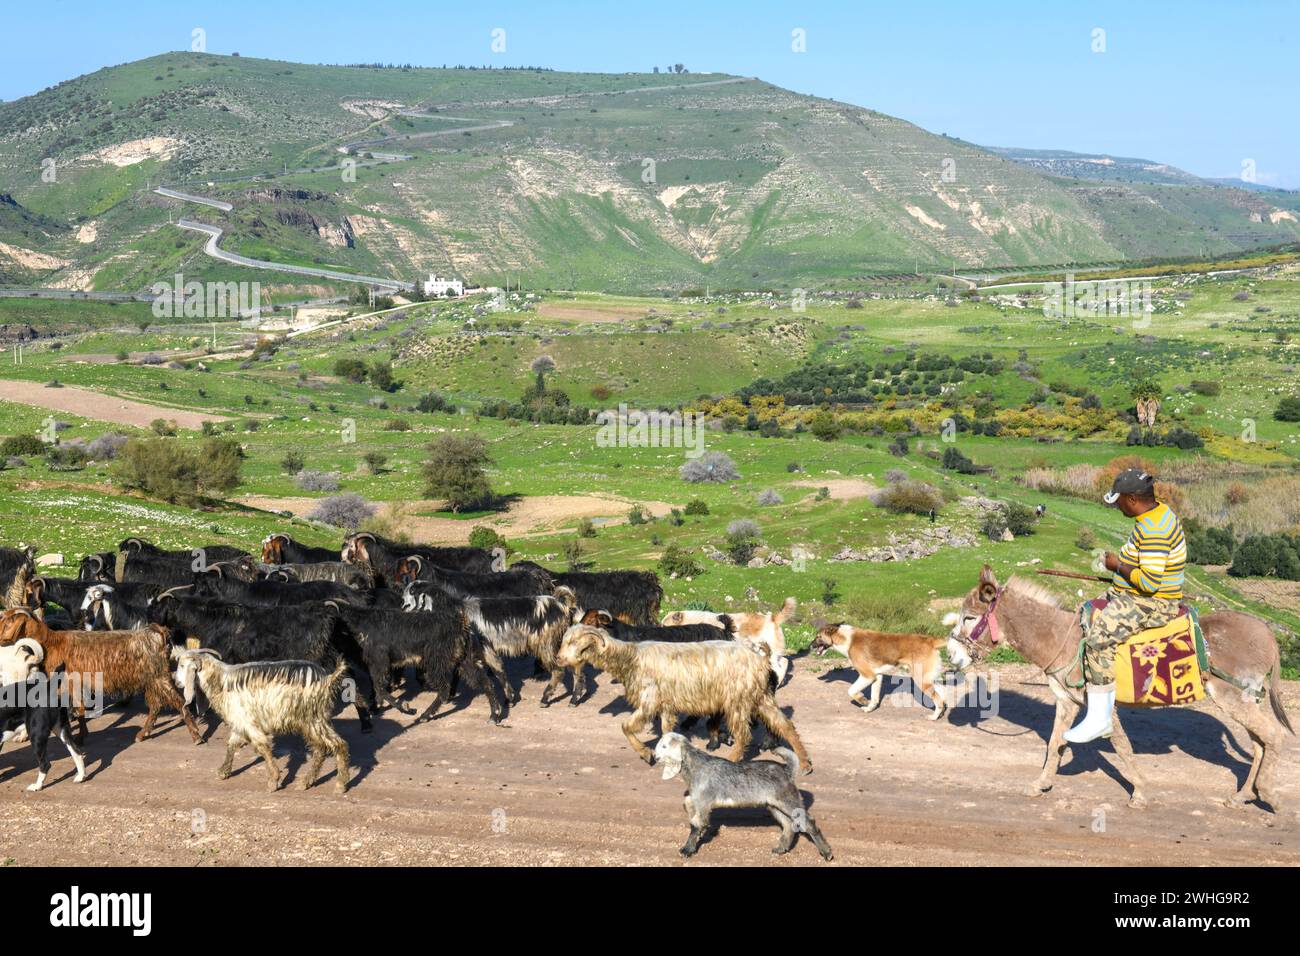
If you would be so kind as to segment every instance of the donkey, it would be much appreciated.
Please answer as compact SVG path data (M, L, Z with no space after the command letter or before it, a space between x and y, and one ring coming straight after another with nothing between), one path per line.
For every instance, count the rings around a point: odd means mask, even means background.
M1041 775L1024 789L1028 796L1038 796L1051 789L1067 744L1062 735L1072 725L1083 701L1076 687L1082 666L1078 651L1082 635L1077 613L1060 606L1052 594L1037 584L1013 577L1001 588L987 563L982 569L978 584L965 596L951 633L977 661L1002 640L1043 670L1056 700L1055 718ZM1214 670L1207 683L1208 696L1221 711L1242 725L1253 741L1253 763L1241 788L1224 801L1229 808L1242 808L1257 796L1277 813L1281 810L1274 776L1285 731L1294 733L1280 697L1280 655L1278 645L1267 625L1259 619L1237 611L1223 611L1199 617ZM1128 805L1138 809L1147 805L1143 778L1136 767L1132 747L1116 714L1111 739L1123 775L1133 786Z

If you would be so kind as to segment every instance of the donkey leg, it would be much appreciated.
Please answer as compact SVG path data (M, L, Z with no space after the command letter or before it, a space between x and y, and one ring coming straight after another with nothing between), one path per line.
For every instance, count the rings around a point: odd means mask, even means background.
M1050 790L1058 771L1066 744L1063 737L1065 730L1071 727L1080 707L1062 691L1058 691L1053 683L1052 688L1057 697L1057 702L1053 726L1047 746L1043 767L1039 777L1025 788L1026 795L1036 797Z
M1278 741L1273 739L1271 721L1261 711L1258 705L1243 699L1240 692L1234 688L1219 689L1212 680L1209 686L1209 697L1224 715L1233 719L1244 728L1252 741L1253 754L1251 767L1240 789L1225 799L1224 805L1235 810L1244 808L1258 796L1276 809L1275 801L1264 796L1265 791L1272 794L1269 775L1272 770L1271 752Z
M1112 720L1112 731L1111 742L1120 764L1121 774L1134 786L1129 801L1130 808L1139 809L1146 807L1148 802L1143 790L1145 782L1137 766L1131 744L1123 727L1117 711Z

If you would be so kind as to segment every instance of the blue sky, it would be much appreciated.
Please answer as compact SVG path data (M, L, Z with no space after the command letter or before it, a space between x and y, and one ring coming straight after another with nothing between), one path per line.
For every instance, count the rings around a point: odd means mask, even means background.
M1254 159L1258 182L1300 189L1300 1L1088 3L1050 0L977 4L937 0L779 3L751 0L462 3L368 0L226 2L46 0L6 5L0 74L0 98L13 99L104 66L189 47L192 28L205 29L208 51L308 62L391 62L544 66L583 71L645 70L680 62L692 70L754 75L784 87L875 109L976 143L1110 153L1166 161L1203 176L1237 176ZM492 53L492 29L505 29L506 52ZM794 29L806 31L806 53L791 50ZM1104 30L1104 52L1093 52L1095 30Z

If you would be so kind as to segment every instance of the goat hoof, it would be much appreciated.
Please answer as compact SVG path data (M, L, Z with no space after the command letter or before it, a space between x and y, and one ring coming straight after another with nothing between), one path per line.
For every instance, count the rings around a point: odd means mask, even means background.
M679 854L684 857L688 858L694 855L696 851L687 847L683 847L679 849Z

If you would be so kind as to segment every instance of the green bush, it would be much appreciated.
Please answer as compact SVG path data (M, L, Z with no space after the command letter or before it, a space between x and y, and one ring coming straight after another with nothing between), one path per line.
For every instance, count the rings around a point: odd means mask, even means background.
M281 462L282 471L291 475L295 475L303 470L305 466L305 459L301 453L294 451L287 452Z
M671 577L685 578L697 576L703 572L703 568L692 558L690 554L676 544L669 544L663 553L658 563L659 570L665 575Z
M700 499L692 499L686 506L684 511L685 515L692 516L705 516L711 513L707 503Z
M1020 504L1012 502L1005 505L1004 509L1008 528L1018 537L1032 535L1035 531L1035 526L1036 517L1032 509Z
M359 383L365 380L368 371L364 362L355 358L340 358L334 363L333 374L354 383Z
M0 458L36 456L42 456L46 451L46 444L34 435L24 435L7 436L0 444Z
M1188 562L1199 565L1227 565L1233 563L1236 541L1231 526L1225 528L1207 527L1194 518L1188 518L1183 523L1187 546Z
M485 468L491 461L485 440L476 435L446 435L438 438L428 446L430 456L423 468L426 485L426 496L446 499L449 510L457 512L491 505L493 495Z
M932 510L937 511L943 507L943 498L939 490L923 482L908 480L889 484L871 497L876 506L894 513L909 513L925 515Z
M240 484L244 454L238 443L228 439L210 438L195 446L158 438L132 440L125 445L112 465L112 473L122 486L168 502L193 503L215 492L229 491Z
M1300 422L1300 397L1287 397L1281 399L1275 411L1273 416L1275 420L1289 422Z
M509 545L506 539L494 529L486 526L479 525L472 528L468 541L469 546L489 551L498 547L502 548L507 554L513 553L513 549Z

